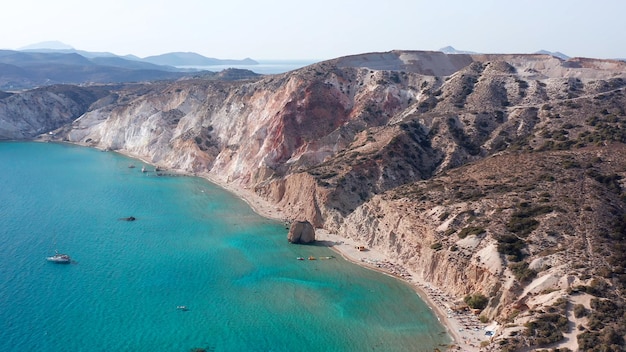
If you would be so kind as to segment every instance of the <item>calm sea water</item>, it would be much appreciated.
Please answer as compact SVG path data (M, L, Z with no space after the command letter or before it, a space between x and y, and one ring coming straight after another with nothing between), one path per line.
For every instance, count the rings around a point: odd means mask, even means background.
M187 177L162 177L140 173L141 163L113 153L60 144L0 142L0 246L4 258L0 266L0 351L189 351L195 348L218 351L428 351L450 341L431 311L407 285L390 277L367 270L338 258L329 260L297 261L298 256L330 256L335 254L326 247L289 245L286 240L286 230L282 224L258 216L242 201L202 179ZM75 261L68 265L52 264L44 259L56 250L70 254ZM118 219L128 216L137 217L133 223ZM188 311L176 310L178 305L187 305Z
M219 72L225 69L231 68L246 69L259 74L278 74L298 69L320 61L321 60L257 60L258 64L256 65L219 65L197 66L179 66L182 68L190 68L201 69L215 72Z

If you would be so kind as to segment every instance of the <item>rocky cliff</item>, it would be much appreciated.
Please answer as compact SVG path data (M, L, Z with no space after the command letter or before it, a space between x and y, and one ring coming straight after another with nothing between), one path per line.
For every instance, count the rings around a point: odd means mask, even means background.
M575 58L566 61L547 55L481 55L396 51L343 57L282 74L237 81L186 80L133 85L47 88L0 97L0 138L32 138L58 140L128 153L163 167L197 173L205 173L221 181L249 189L283 210L290 219L307 220L315 226L359 241L384 252L458 299L477 294L490 299L481 316L486 320L494 319L506 326L497 345L510 350L527 346L557 346L563 334L571 334L581 350L610 335L607 347L622 342L626 327L600 314L599 303L609 297L624 311L622 292L626 280L624 246L626 206L622 179L626 171L626 113L626 62ZM563 294L587 296L585 309L593 315L579 321L579 331L559 332L560 327L545 317ZM535 329L536 323L555 333L548 339Z

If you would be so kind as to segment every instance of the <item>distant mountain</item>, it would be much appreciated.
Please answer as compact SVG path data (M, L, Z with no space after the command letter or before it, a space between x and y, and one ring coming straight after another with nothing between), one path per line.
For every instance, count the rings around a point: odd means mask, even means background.
M117 67L129 69L159 70L174 72L178 72L185 71L172 66L167 66L154 64L146 62L122 58L124 57L115 56L109 57L102 56L90 58L90 61L96 64L107 66Z
M249 58L241 60L228 60L212 58L209 58L193 52L173 52L159 55L146 57L140 60L159 65L182 66L200 66L223 65L256 65L259 63Z
M446 54L479 54L476 52L470 51L458 50L451 46L447 46L438 50ZM559 58L563 60L567 60L571 58L570 57L560 52L553 52L545 50L541 50L536 52L535 53L535 54L539 54L550 55Z
M439 49L439 51L444 53L447 54L478 54L475 52L458 50L451 46L446 46L446 47Z
M567 60L571 58L567 55L557 51L558 52L553 52L545 50L539 50L541 51L537 51L536 54L544 54L553 56L559 58L563 60Z
M40 86L57 84L111 83L149 81L175 79L201 74L198 70L181 69L171 66L158 65L146 62L131 60L116 56L102 56L86 57L73 50L33 49L25 51L0 50L0 90L21 90ZM214 74L204 70L203 74Z
M78 50L70 47L61 49L47 48L42 47L42 48L21 49L17 50L22 52L43 53L75 53L87 58L104 57L121 57L109 52L91 52L82 50ZM128 55L132 58L133 56Z
M14 91L55 84L113 83L167 80L200 76L223 80L249 79L257 76L256 73L246 70L231 70L218 75L214 72L176 66L242 65L255 65L259 63L249 58L242 60L224 60L212 58L208 58L196 53L168 53L143 59L133 55L120 56L107 52L90 52L75 49L68 45L58 42L44 42L24 47L20 50L0 50L0 90Z
M136 72L130 73L125 70L135 71L139 70L146 71L141 74L142 80L159 79L168 79L188 75L201 70L200 66L241 65L258 65L258 61L248 58L240 60L209 58L193 52L175 52L141 58L135 55L127 55L121 56L108 52L93 52L78 50L67 44L56 41L48 41L25 46L16 51L12 50L0 50L0 89L23 89L43 85L59 83L99 83L127 81L137 79ZM77 65L83 67L77 71L71 65Z
M56 50L73 50L75 49L71 46L66 44L59 41L43 41L45 42L41 42L29 45L26 46L18 49L20 51L37 50L41 49Z
M92 52L76 49L69 45L58 41L46 41L22 47L18 51L26 52L49 53L76 53L86 58L97 58L101 57L120 58L127 60L138 61L161 66L200 66L223 65L258 65L258 62L250 58L246 58L242 60L220 59L206 57L193 52L174 52L142 58L134 55L129 55L121 56L108 52Z

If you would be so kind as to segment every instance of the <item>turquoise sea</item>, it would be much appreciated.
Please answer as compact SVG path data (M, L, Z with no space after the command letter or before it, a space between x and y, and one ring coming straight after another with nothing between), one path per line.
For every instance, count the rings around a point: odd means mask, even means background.
M191 177L160 177L140 171L142 163L115 153L62 144L19 142L2 142L0 148L0 244L4 258L0 264L0 351L190 351L196 347L211 351L430 351L451 340L432 312L405 282L365 269L339 258L329 260L297 261L298 256L331 256L336 254L326 247L290 245L286 239L287 230L283 224L258 216L244 202L205 180ZM66 265L49 263L44 259L56 250L72 255L74 263ZM128 216L137 217L135 222L119 220ZM176 310L179 305L188 306L188 311Z

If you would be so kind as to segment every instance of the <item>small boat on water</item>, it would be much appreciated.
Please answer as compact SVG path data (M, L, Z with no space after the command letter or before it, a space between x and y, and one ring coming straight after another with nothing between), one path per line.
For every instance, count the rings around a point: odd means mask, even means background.
M315 260L317 259L313 256L309 256L308 260Z
M177 306L176 309L179 310L183 311L187 311L189 310L187 306L181 305L182 306Z
M304 260L304 257L297 257L297 260Z
M47 261L60 264L68 264L72 261L69 255L56 252L55 255L46 258Z

